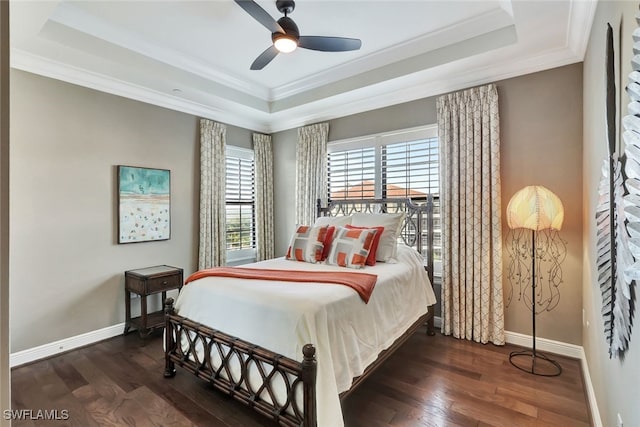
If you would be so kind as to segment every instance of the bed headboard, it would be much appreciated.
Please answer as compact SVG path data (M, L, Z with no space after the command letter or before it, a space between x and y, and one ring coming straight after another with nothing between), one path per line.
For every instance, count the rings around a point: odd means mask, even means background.
M349 199L331 200L324 208L319 198L317 202L317 216L346 216L357 212L366 213L405 213L401 227L400 236L406 245L414 248L424 256L429 277L433 284L434 236L434 200L432 195L428 195L426 199L415 202L408 198L366 199Z

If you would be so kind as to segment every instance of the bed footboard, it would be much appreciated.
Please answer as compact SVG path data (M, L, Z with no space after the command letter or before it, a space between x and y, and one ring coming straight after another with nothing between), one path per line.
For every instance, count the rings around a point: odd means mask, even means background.
M219 390L284 426L316 427L317 423L315 383L317 368L314 346L310 344L304 345L302 362L296 361L190 320L175 313L173 297L165 300L165 367L164 376L168 378L176 375L176 364L210 383ZM278 381L281 390L284 384L284 394L276 389L275 381Z

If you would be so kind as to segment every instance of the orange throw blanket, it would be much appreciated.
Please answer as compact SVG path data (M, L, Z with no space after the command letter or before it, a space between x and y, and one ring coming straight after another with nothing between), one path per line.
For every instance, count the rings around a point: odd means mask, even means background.
M216 276L237 278L295 282L312 282L344 285L354 289L365 303L367 303L375 286L377 279L376 275L366 273L344 272L324 272L289 270L262 269L231 267L213 267L215 268L206 269L195 272L186 279L185 284L204 277Z

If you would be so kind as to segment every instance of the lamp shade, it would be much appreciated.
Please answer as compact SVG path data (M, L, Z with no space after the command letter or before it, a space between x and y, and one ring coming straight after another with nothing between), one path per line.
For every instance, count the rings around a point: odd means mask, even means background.
M509 202L506 213L508 225L511 229L518 228L524 228L538 231L548 229L560 230L563 222L564 214L563 206L559 198L552 192L548 189L542 186L528 186L515 193Z

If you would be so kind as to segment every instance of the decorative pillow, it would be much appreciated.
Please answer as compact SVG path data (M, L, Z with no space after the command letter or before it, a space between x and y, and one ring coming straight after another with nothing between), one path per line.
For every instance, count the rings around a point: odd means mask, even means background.
M344 226L351 223L352 216L337 216L333 217L325 216L321 216L316 219L314 226L328 225L331 226Z
M376 261L387 262L395 259L397 248L397 239L399 234L402 221L404 217L404 212L389 214L375 214L355 213L352 217L351 225L360 227L383 226L384 230L380 239L376 255Z
M374 237L368 256L366 260L366 265L375 266L376 262L376 255L379 244L380 239L384 231L384 227L358 227L346 224L345 228L350 229L376 229L377 231Z
M342 227L337 227L335 237L331 245L331 249L326 262L329 264L352 268L360 269L364 267L376 233L377 229L349 229Z
M336 227L334 226L328 226L325 238L323 245L322 260L324 261L328 257L331 246L334 236Z
M322 261L322 255L328 226L315 227L304 225L299 225L291 239L289 247L286 255L286 259L314 263Z

